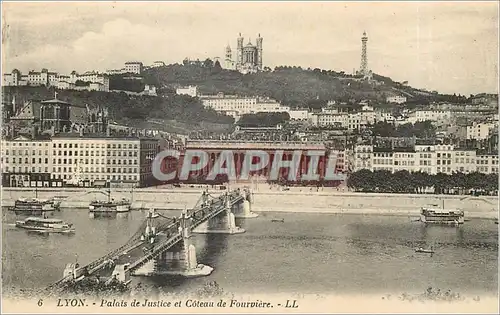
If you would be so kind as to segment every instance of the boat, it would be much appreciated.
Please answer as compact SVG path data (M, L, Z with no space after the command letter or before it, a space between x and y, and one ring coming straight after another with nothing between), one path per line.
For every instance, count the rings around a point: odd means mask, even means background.
M122 213L125 212L129 212L131 203L127 199L123 198L122 200L116 201L113 199L107 200L109 201L95 200L89 203L89 210L92 212L96 212L100 211L105 210L112 212Z
M495 224L499 224L499 221L497 220L495 220Z
M457 226L465 222L465 218L464 211L457 209L445 209L443 200L442 208L438 208L437 205L427 206L421 208L420 217L420 221L426 224L434 224L455 225Z
M72 223L67 223L60 219L33 217L28 217L27 219L21 220L16 221L15 226L21 228L32 231L47 233L68 233L76 231L75 230Z
M418 253L428 253L432 254L435 253L433 249L432 250L432 246L430 249L426 249L420 248L415 249L415 252Z
M111 192L109 188L107 193L108 199L107 201L99 200L95 200L89 203L89 212L94 213L104 214L104 216L108 216L113 214L129 212L131 207L131 203L128 199L124 198L118 201L111 198Z
M14 206L7 208L11 211L14 211L17 215L21 214L26 215L32 215L34 216L41 215L55 211L60 211L60 203L62 202L55 197L50 199L42 199L38 198L38 189L39 188L35 187L35 198L20 198L15 201Z
M59 202L54 202L53 200L49 200L34 198L20 198L15 201L14 206L8 208L10 211L14 211L16 214L33 215L41 215L59 210Z
M281 219L272 219L271 222L275 222L284 223L284 219L283 218Z

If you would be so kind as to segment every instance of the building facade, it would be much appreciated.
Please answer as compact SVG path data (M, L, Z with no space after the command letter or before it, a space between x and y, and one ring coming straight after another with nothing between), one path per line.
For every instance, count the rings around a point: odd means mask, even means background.
M300 181L303 175L307 173L310 161L310 157L306 155L307 151L312 150L325 152L325 154L319 158L319 162L316 170L320 179L324 179L326 173L328 158L335 153L337 157L336 163L334 167L336 173L343 173L347 172L348 164L345 151L330 151L321 143L287 142L256 141L252 142L229 141L187 141L185 148L187 150L200 150L208 154L208 158L207 165L199 171L191 172L188 182L209 183L207 178L221 152L229 150L233 152L236 175L240 182L247 182L252 181L252 176L266 180L269 176L271 171L271 166L275 158L275 155L278 150L283 150L283 160L291 160L294 150L300 150L302 154L297 172L297 181ZM263 169L250 173L250 178L245 180L239 180L244 161L245 153L250 150L261 150L269 154L269 162ZM169 173L176 170L176 177L172 182L180 181L179 176L185 157L185 153L182 153L179 159L167 158L163 161L162 168L164 173ZM284 180L288 177L289 169L282 167L277 178ZM339 185L339 181L329 182L330 185ZM252 163L258 163L255 159ZM194 163L198 162L193 160Z
M234 61L233 58L232 51L229 45L225 48L225 59L224 64L227 69L237 70L243 73L252 73L263 70L263 39L259 33L254 46L250 41L244 46L244 39L240 33L237 39L236 59Z
M279 103L273 100L267 98L251 97L242 97L234 95L225 95L222 93L215 95L200 95L199 97L205 107L213 108L216 111L228 114L229 113L240 116L246 114L251 114L261 112L289 112L290 108L287 106L283 106Z
M406 103L407 99L406 97L397 95L393 95L395 96L389 96L386 98L386 102L388 103L392 103L401 104Z
M126 137L108 137L88 135L68 134L60 134L49 140L35 140L24 137L20 137L10 140L2 140L2 172L5 186L52 187L61 187L69 185L84 186L90 187L97 181L109 181L125 186L143 187L155 184L152 172L152 163L158 151L158 139L154 138Z
M372 145L357 145L354 150L354 155L355 171L366 169L374 171L379 170L385 170L393 172L401 171L416 172L424 172L430 174L444 173L450 175L455 172L466 173L479 172L489 174L494 173L498 173L498 155L477 155L475 150L462 149L456 148L452 145L414 145L413 147L395 148L379 148Z
M198 93L197 88L197 86L185 86L187 87L182 87L176 88L176 94L179 95L188 95L192 97L197 97Z

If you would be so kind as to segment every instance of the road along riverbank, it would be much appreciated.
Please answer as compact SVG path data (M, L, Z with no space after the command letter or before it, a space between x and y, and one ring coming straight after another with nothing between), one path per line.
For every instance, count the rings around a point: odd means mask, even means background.
M413 216L418 215L421 207L431 205L448 209L464 209L467 218L486 218L491 219L498 218L498 198L493 196L442 195L362 193L327 190L320 191L305 189L284 191L268 189L253 190L253 198L252 211L259 212L295 212L371 214ZM190 208L196 204L206 186L190 188L144 188L131 190L127 189L113 189L111 197L116 200L124 198L131 200L133 208L179 209ZM87 207L91 200L107 198L104 191L90 188L40 188L37 193L39 198L47 198L58 197L62 200L61 207L66 208ZM2 206L12 206L17 198L30 198L35 197L35 192L30 188L2 188ZM208 186L208 192L215 196L225 192L225 190L215 190Z

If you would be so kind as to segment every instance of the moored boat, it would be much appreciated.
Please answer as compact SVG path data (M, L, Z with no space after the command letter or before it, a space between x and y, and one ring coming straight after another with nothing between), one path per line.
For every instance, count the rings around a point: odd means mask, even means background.
M112 199L107 201L96 200L92 201L89 205L89 211L92 212L115 212L119 213L128 212L130 211L131 203L125 198L119 201L116 201Z
M445 209L429 207L422 207L420 215L420 221L429 224L459 225L465 223L465 216L463 210L453 209Z
M53 219L34 217L28 217L27 219L21 220L16 221L15 226L19 228L22 228L27 230L40 232L47 233L67 233L76 231L75 230L72 223L67 223L60 219Z
M20 198L15 201L14 206L10 207L9 210L13 211L17 214L34 215L42 215L46 213L56 211L54 210L59 210L59 203L52 200L47 200L35 198L27 199L29 198Z

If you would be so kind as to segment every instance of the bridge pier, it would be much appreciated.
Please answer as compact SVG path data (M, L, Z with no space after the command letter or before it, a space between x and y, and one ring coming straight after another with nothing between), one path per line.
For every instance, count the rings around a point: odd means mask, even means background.
M197 227L193 229L193 233L204 234L238 234L246 232L243 228L236 226L235 220L235 216L232 212L232 207L230 203L230 197L227 193L224 198L225 198L225 210L218 215L208 220Z
M152 275L177 275L187 277L197 277L206 276L212 273L213 269L212 267L198 263L196 255L196 250L195 246L191 244L191 231L190 227L191 221L191 217L188 217L186 212L183 212L180 221L180 225L179 229L182 234L182 240L167 250L163 252L157 257L148 262L133 273L134 276L141 275L149 276Z
M258 217L258 214L251 211L251 206L253 202L252 196L250 190L245 189L243 192L244 200L240 203L234 205L232 209L233 214L234 212L235 218L254 218Z
M128 285L131 281L130 276L131 276L130 272L128 269L129 264L119 264L121 265L116 265L112 273L111 280L115 279L122 283Z

